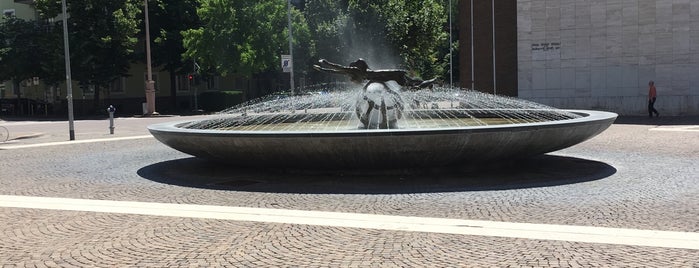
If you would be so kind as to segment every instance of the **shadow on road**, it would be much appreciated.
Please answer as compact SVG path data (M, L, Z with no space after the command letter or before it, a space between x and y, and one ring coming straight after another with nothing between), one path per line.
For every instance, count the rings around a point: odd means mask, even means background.
M553 186L578 183L606 178L616 173L616 169L606 163L571 157L545 155L532 158L486 165L421 169L383 170L343 170L339 171L317 170L273 169L264 170L234 167L230 167L214 162L192 157L157 163L142 168L137 172L141 177L156 182L187 187L255 192L327 194L391 194L468 191L503 190Z

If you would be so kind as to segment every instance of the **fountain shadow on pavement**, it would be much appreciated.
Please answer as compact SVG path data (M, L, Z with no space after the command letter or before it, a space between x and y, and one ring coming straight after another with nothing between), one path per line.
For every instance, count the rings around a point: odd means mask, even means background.
M616 169L606 163L578 158L552 155L543 155L531 158L511 160L494 164L485 164L422 169L380 170L354 170L258 169L225 166L219 163L191 157L157 163L142 168L137 172L139 176L155 182L187 187L221 190L256 192L284 193L331 194L393 194L501 190L554 186L586 182L606 178L616 173Z

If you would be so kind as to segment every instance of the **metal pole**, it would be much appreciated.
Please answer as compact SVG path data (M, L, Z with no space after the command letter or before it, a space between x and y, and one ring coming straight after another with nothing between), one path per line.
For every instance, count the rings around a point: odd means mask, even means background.
M198 87L194 86L194 101L195 111L197 111L199 110L198 105L198 93L197 88ZM193 69L195 74L199 74L199 69L196 67L199 65L197 65L195 60L193 60ZM190 81L190 85L192 82L194 81Z
M496 35L495 28L495 0L491 0L492 6L492 41L493 45L492 47L493 67L493 94L497 94L497 90L496 69L496 62L495 33Z
M450 71L449 69L450 77L450 88L453 88L453 62L452 58L453 52L452 43L453 45L452 28L452 2L453 1L449 0L449 61Z
M471 0L470 3L470 26L471 30L470 34L471 54L471 90L475 89L475 72L474 45L474 21L473 0Z
M146 93L147 110L146 114L149 115L157 114L155 111L155 92L154 83L155 83L152 79L151 56L150 39L149 27L148 0L144 0L145 29L145 34L147 70Z
M114 113L116 109L112 106L114 105L110 105L107 109L107 110L109 114L109 126L110 134L114 134L114 127L115 129L114 122Z
M289 54L291 59L292 67L291 65L290 78L290 86L291 94L294 95L294 83L293 52L293 43L292 30L291 9L291 0L287 0L288 6L288 15L289 47Z
M68 34L67 13L66 0L62 0L63 23L64 51L65 68L66 76L67 95L68 109L69 131L69 138L71 141L75 139L74 121L73 108L72 83L71 74L69 45Z
M114 134L114 114L115 113L111 112L109 114L109 120L110 124L109 126L110 134Z

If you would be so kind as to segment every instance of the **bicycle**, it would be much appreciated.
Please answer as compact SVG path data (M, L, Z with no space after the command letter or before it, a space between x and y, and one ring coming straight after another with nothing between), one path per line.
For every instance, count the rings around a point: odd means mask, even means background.
M0 142L6 142L9 138L9 131L6 127L0 126Z

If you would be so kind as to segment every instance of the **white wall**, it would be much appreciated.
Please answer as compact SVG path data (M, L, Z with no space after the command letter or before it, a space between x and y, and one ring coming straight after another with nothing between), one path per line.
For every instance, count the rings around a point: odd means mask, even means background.
M561 108L596 109L612 111L627 115L646 115L648 80L655 80L658 91L657 109L664 115L699 114L699 0L517 0L518 15L518 80L520 97Z

